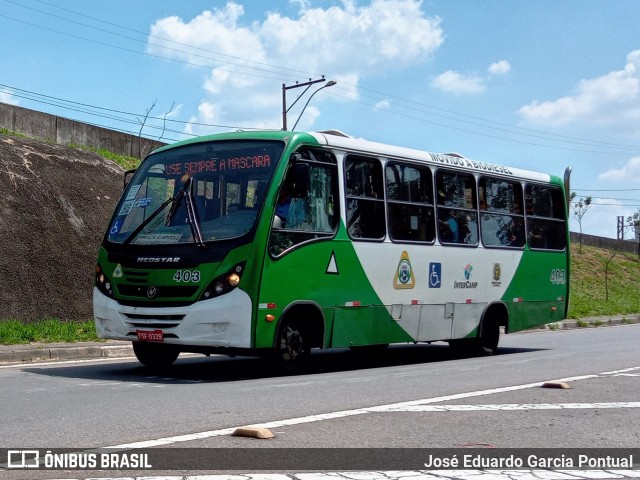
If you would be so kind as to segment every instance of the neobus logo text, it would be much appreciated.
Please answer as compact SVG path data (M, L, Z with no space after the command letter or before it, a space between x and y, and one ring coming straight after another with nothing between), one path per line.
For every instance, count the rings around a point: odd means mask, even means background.
M138 263L177 263L180 261L180 257L138 257L137 260Z

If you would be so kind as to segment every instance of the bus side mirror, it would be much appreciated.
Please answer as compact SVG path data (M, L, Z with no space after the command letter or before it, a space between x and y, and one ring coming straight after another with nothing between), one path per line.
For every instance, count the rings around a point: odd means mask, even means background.
M137 170L135 169L131 169L133 170L128 170L124 172L123 187L123 189L126 188L126 187L130 181L133 175Z
M309 168L308 164L302 163L296 163L294 166L294 176L292 184L291 193L291 198L304 198L308 195L309 179Z

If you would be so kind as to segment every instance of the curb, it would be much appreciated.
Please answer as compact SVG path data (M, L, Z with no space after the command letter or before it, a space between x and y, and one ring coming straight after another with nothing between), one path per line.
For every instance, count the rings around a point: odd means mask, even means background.
M635 314L633 315L611 317L591 317L580 319L567 319L558 322L547 324L536 329L537 330L564 330L584 328L592 328L610 326L627 325L640 323L640 315Z
M41 344L43 343L24 345L0 345L0 365L22 363L35 363L51 361L58 361L88 359L109 358L128 357L133 356L133 350L130 342L119 342L97 343L67 344Z

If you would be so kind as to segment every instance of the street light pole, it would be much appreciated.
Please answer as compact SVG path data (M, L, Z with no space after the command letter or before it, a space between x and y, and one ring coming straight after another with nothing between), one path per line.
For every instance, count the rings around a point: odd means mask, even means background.
M325 82L326 80L323 75L322 79L311 80L310 78L308 82L300 83L296 82L296 84L288 85L282 84L282 121L283 125L282 130L285 131L287 130L287 113L312 85L322 82ZM287 109L286 96L286 91L292 89L296 88L305 87L307 87L297 99ZM333 85L336 82L330 83Z
M310 101L313 97L316 94L321 90L325 88L330 87L336 84L337 82L332 80L323 86L319 88L310 95L308 99L300 113L292 129L294 131L296 127L304 112Z

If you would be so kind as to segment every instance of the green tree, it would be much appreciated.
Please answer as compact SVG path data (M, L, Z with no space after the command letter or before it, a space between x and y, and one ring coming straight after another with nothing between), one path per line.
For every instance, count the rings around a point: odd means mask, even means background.
M640 209L632 215L627 218L627 226L632 228L635 235L638 243L637 252L638 257L638 261L640 261Z
M576 196L576 192L571 192L570 197L570 204L573 211L574 216L578 222L580 231L579 251L581 254L582 248L582 220L584 216L589 209L591 205L592 201L592 197L588 196L584 198L580 198L580 200L576 202L574 200Z

